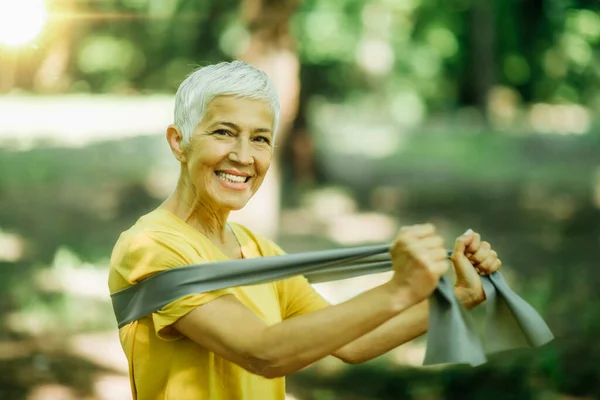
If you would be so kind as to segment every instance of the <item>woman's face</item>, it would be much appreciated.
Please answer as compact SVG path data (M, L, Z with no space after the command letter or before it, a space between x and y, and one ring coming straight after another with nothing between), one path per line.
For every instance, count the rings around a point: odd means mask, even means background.
M212 208L234 210L241 209L259 189L270 165L273 149L272 143L274 115L268 103L258 100L221 96L214 99L208 104L206 114L195 130L186 149L186 161L191 180L199 200Z

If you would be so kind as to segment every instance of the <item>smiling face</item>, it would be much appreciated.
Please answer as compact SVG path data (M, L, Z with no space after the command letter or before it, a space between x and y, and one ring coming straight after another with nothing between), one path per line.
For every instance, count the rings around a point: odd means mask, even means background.
M214 99L208 104L205 115L195 130L188 144L182 154L182 161L186 164L189 177L199 201L210 208L218 209L237 210L242 208L258 190L262 183L270 165L273 149L272 144L274 115L268 103L258 100L228 96L221 96Z

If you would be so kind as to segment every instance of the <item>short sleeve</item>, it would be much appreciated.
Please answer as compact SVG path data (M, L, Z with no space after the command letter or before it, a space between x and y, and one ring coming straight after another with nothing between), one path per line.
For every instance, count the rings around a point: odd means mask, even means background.
M161 271L182 266L205 263L193 246L182 237L174 234L150 232L145 232L130 239L122 252L121 263L116 260L111 260L111 266L130 286ZM226 289L185 296L167 305L160 310L151 314L155 331L158 337L165 340L174 340L184 337L172 327L177 320L196 308L224 295L235 295L234 289Z
M283 320L324 309L330 305L328 301L324 298L315 290L304 276L297 276L277 282L277 287L282 315Z
M330 303L315 290L304 276L301 275L278 281L275 283L280 305L281 313L282 320L309 313L328 307ZM259 245L262 256L275 256L285 254L285 251L272 241L264 238L257 235L253 235L254 241Z
M189 295L181 298L169 304L158 311L152 314L152 318L156 335L163 340L177 340L184 336L171 326L180 318L184 316L198 307L208 303L215 299L225 295L236 295L233 289L224 289L195 295Z

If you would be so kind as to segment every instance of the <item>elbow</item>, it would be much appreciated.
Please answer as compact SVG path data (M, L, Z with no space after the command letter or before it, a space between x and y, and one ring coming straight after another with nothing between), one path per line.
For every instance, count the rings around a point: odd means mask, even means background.
M252 373L260 376L267 379L272 379L281 378L287 376L294 371L289 371L284 367L275 362L271 362L263 360L258 362L254 360L247 369Z
M345 357L344 358L340 358L340 360L346 364L351 365L355 365L360 364L366 361L359 358Z
M282 369L274 368L268 368L264 369L257 374L263 377L263 378L270 379L282 378L288 375L288 373L285 373Z
M260 344L247 348L243 355L243 367L250 372L268 379L282 378L298 371L306 367L315 361L310 353L303 352L296 349L287 347L283 348L278 346L268 345Z
M242 367L251 373L269 379L274 379L284 377L295 371L288 371L290 368L286 368L286 364L281 360L264 355L247 354L244 358L244 364Z
M344 363L347 364L351 365L355 365L363 363L363 362L367 360L362 359L355 354L343 348L333 354L333 355Z

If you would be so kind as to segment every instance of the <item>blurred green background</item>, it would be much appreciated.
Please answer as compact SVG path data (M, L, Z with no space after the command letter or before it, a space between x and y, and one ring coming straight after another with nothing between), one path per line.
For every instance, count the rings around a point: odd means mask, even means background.
M509 284L545 317L558 339L544 348L496 355L484 367L421 368L425 336L365 365L349 366L328 358L288 378L289 400L378 399L600 399L600 314L598 264L600 233L600 5L597 0L23 0L0 2L0 396L1 400L131 399L124 357L120 349L106 285L108 258L119 234L170 194L179 172L164 139L165 127L172 122L173 95L180 82L196 67L224 60L243 59L267 71L277 85L282 101L282 122L277 144L278 160L254 202L233 217L277 241L288 252L387 242L403 224L434 221L451 247L455 237L471 227L498 249ZM316 286L330 301L339 302L386 280L385 274Z

